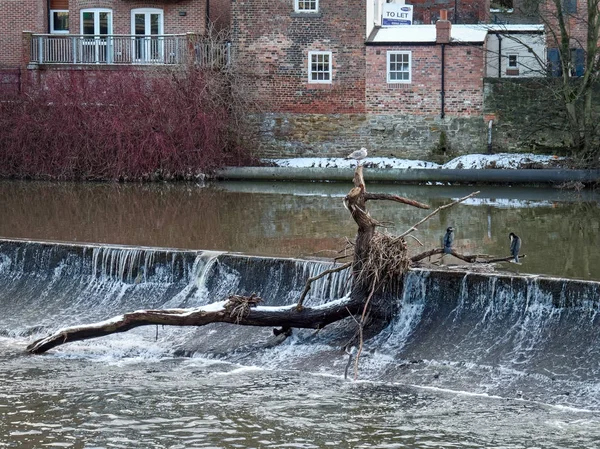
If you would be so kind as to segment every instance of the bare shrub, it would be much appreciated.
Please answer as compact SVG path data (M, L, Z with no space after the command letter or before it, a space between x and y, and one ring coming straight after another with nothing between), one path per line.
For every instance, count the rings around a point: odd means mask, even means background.
M83 71L70 70L48 74L43 84L27 91L25 96L6 98L0 104L0 177L84 180L162 180L191 179L220 166L248 163L250 158L248 148L242 148L230 125L233 118L236 122L242 114L231 100L231 74L190 66L178 69Z

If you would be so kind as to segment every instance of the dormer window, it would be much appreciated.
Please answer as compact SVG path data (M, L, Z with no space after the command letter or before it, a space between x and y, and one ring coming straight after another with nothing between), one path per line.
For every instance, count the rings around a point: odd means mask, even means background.
M294 0L295 4L295 12L306 13L318 13L318 0Z

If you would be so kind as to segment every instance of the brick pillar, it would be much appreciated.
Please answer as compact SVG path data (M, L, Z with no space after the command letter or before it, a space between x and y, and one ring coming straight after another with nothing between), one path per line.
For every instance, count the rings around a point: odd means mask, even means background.
M23 31L22 36L22 48L21 61L20 65L22 69L26 69L30 62L31 54L31 50L33 38L33 32L29 31Z
M451 22L447 18L447 10L440 10L440 19L436 23L436 43L440 44L445 43L449 43L451 34Z
M33 39L33 32L29 31L23 31L22 36L22 45L20 62L19 67L20 74L19 77L19 92L26 92L30 86L32 81L32 73L30 73L29 67L31 60L31 51Z

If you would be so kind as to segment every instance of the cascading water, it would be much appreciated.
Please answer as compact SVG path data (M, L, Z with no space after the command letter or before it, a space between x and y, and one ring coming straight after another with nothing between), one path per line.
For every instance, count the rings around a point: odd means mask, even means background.
M414 270L406 275L403 292L393 299L402 305L386 329L367 341L360 363L361 378L509 396L517 394L545 402L600 408L599 383L600 332L598 328L599 283L568 280L456 272ZM137 309L194 307L225 299L229 294L259 294L267 305L283 305L297 302L307 279L332 266L318 261L264 258L214 252L42 243L4 240L0 242L0 301L4 312L0 318L0 335L27 341L66 326L97 321ZM349 357L339 348L354 332L350 320L316 333L308 330L295 331L293 336L277 346L270 329L215 324L200 328L159 328L151 326L96 340L69 344L55 350L57 354L123 357L147 353L151 356L202 355L222 360L277 369L293 369L342 375ZM349 289L347 270L315 281L304 304L315 305L346 295Z
M358 383L343 380L349 356L339 348L353 336L355 323L349 318L319 331L297 330L282 343L269 329L214 324L199 328L185 328L148 326L101 338L66 344L41 357L24 354L26 343L64 326L94 322L137 309L195 307L223 299L232 293L261 295L266 306L296 303L308 278L332 266L324 262L264 258L212 252L0 240L0 447L37 448L41 447L154 448L391 448L428 449L434 447L595 449L600 438L600 398L598 358L598 283L506 275L414 270L406 275L403 291L385 297L401 305L387 327L367 340L359 362ZM348 271L317 280L305 302L310 307L345 295L348 291Z

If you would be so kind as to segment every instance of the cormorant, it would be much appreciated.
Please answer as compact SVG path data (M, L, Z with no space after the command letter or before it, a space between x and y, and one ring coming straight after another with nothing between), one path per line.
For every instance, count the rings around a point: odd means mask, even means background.
M517 235L512 232L509 234L510 242L511 242L510 247L510 251L515 263L519 263L519 254L521 246L521 240Z
M452 245L454 240L453 227L448 227L446 231L446 233L443 238L443 245L444 253L446 254L450 254L452 250Z

